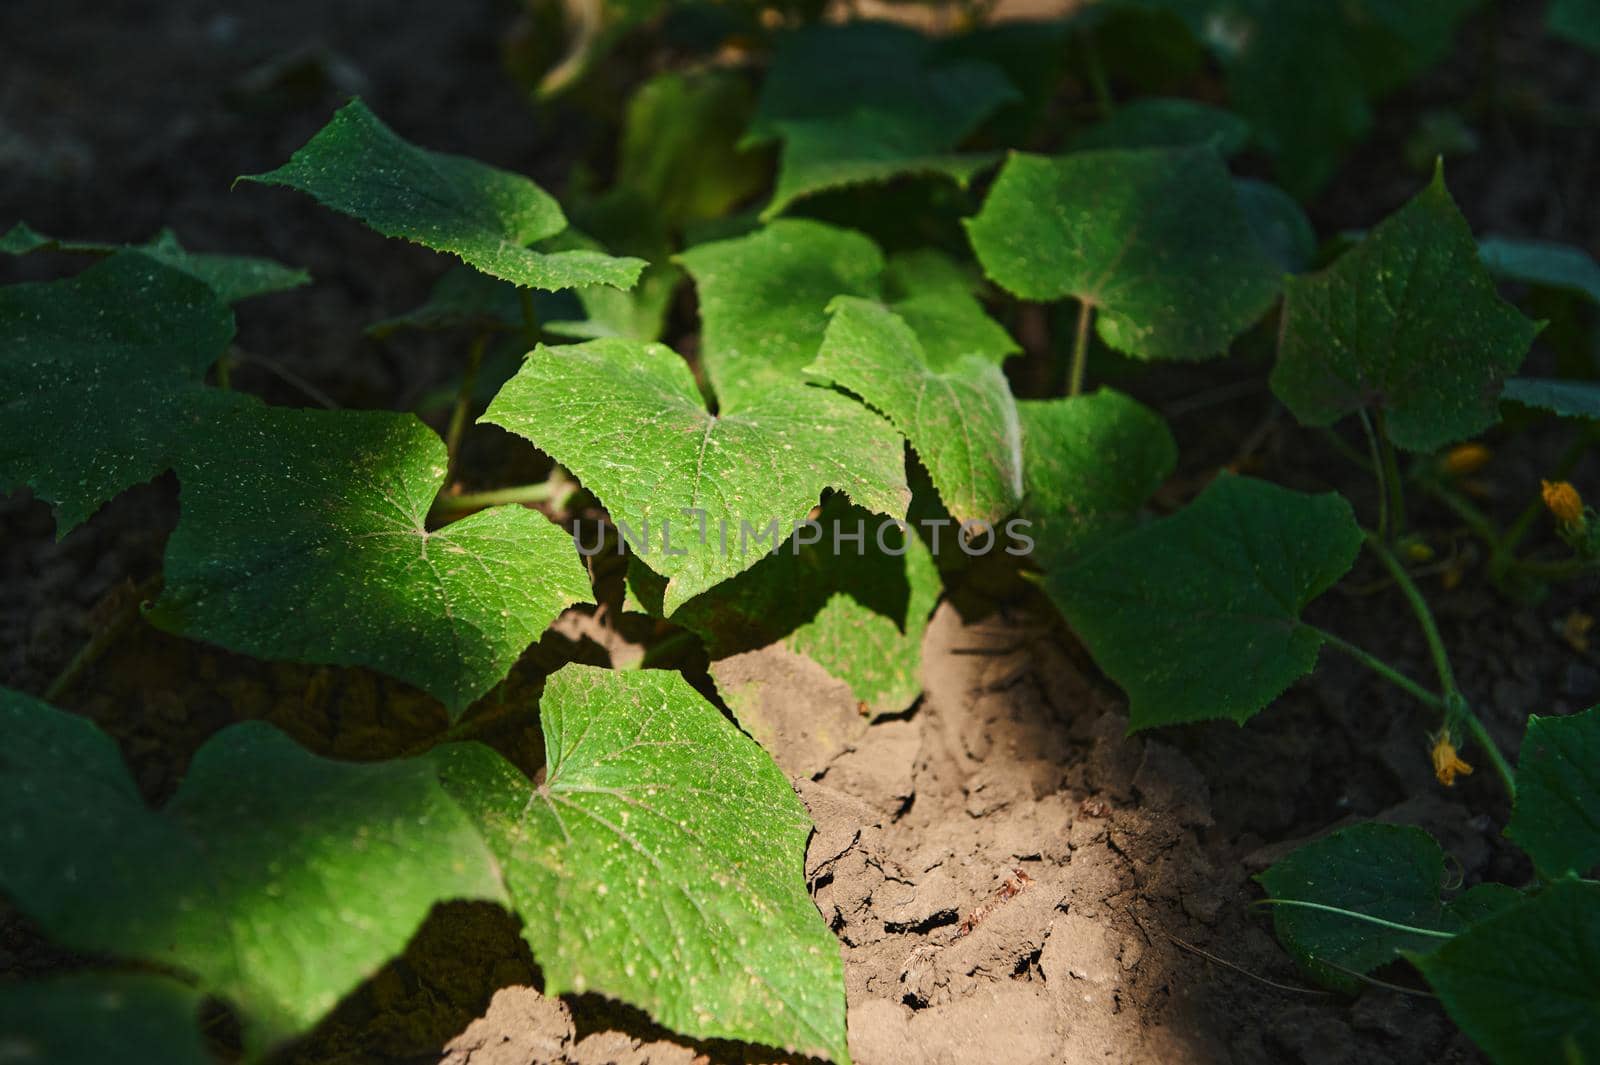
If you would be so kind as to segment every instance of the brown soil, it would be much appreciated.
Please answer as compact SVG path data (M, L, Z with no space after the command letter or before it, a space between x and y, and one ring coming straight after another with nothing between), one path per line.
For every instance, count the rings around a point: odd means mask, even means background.
M852 1052L859 1062L1127 1062L1339 1065L1479 1061L1430 998L1374 986L1353 1000L1312 989L1276 944L1249 877L1302 839L1361 816L1420 824L1441 838L1466 883L1528 875L1498 834L1507 812L1487 772L1442 791L1426 764L1427 715L1335 658L1247 727L1195 726L1128 740L1121 701L1039 599L1022 592L986 598L967 591L940 606L924 642L924 697L910 712L866 726L812 663L767 650L718 667L788 681L814 712L805 728L777 721L764 737L818 822L805 864L819 909L838 932L846 963ZM228 184L280 161L353 89L414 140L528 172L555 189L569 165L596 153L600 126L581 101L536 118L498 67L500 40L517 13L510 2L398 8L391 2L240 4L18 0L0 11L0 227L17 218L62 236L133 241L168 223L195 249L259 253L311 268L317 287L240 307L240 340L348 406L405 407L450 378L461 354L448 336L377 345L361 336L363 325L416 304L442 266L437 256L378 236L294 196ZM494 907L454 905L437 910L405 954L355 992L286 1062L601 1063L777 1060L776 1052L731 1042L682 1043L638 1013L592 995L550 1002L512 919ZM191 751L219 728L246 717L271 719L319 752L369 759L399 752L438 730L443 710L403 685L362 672L263 663L173 639L136 623L62 700L115 735L151 798L171 793ZM129 493L59 543L46 508L22 492L0 501L0 681L39 693L138 583L156 574L177 505L170 477ZM1469 576L1440 606L1463 685L1508 751L1530 711L1562 713L1600 701L1600 655L1574 652L1555 635L1568 610L1594 600L1594 587L1564 589L1537 606L1509 606ZM1450 172L1458 197L1479 229L1600 244L1589 188L1597 154L1595 124L1531 126L1518 111ZM1175 373L1146 399L1171 415L1187 466L1162 499L1181 503L1209 469L1242 458L1273 478L1304 488L1348 487L1256 389L1201 409L1184 398L1218 383L1210 368ZM1315 210L1322 231L1371 223L1415 189L1419 177L1393 161L1421 111L1462 99L1476 59L1469 52L1380 114L1379 133ZM1530 93L1567 109L1594 108L1595 65L1574 51L1534 44L1537 15L1509 4L1500 62L1513 109ZM1317 620L1425 676L1427 655L1392 588L1319 603ZM600 662L637 657L640 632L572 614L520 666L507 699L531 706L543 668L574 657ZM1483 480L1490 506L1514 513L1563 439L1544 429L1515 438ZM73 963L13 915L0 920L0 969L25 977ZM276 375L250 364L234 380L280 403L307 401ZM525 718L484 731L526 764L540 756ZM53 276L74 263L38 256L0 263L0 281ZM471 441L491 463L523 462L490 430ZM1418 523L1447 541L1452 522L1419 507Z

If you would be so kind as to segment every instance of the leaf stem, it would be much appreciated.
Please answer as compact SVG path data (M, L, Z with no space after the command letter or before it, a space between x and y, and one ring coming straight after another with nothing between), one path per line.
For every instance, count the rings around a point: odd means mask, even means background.
M455 515L503 504L526 504L552 502L562 499L574 488L564 473L541 482L471 493L443 494L435 502L433 510L438 514Z
M1403 483L1395 450L1387 436L1382 411L1375 411L1370 416L1362 409L1360 418L1372 456L1372 466L1378 481L1379 491L1379 513L1378 534L1386 544L1392 542L1404 532L1406 522Z
M1285 906L1308 909L1342 916L1398 931L1424 936L1447 939L1454 939L1455 933L1408 925L1366 914L1312 901L1282 898L1268 898L1255 901L1252 905L1263 906Z
M1393 577L1413 610L1431 653L1443 693L1446 727L1462 724L1483 749L1512 800L1516 797L1515 775L1500 750L1458 689L1449 658L1432 612L1421 592L1401 562L1373 532L1365 531L1366 544Z
M226 352L218 357L214 365L215 369L216 387L224 391L231 390L231 352Z
M490 335L486 332L479 332L470 345L466 364L448 426L445 440L447 451L447 472L446 483L453 481L458 463L460 446L484 351Z
M1084 299L1080 304L1075 331L1068 388L1068 396L1077 396L1082 393L1089 345L1089 334L1094 312L1093 304Z
M1104 64L1095 35L1092 31L1085 31L1080 36L1086 59L1086 73L1094 98L1103 118L1109 118L1115 110L1115 104L1109 85Z
M139 614L144 603L159 593L163 585L163 575L158 573L131 588L125 601L119 604L111 618L92 635L48 686L43 694L45 702L55 703L70 688L85 669L99 659L130 625Z
M1382 677L1420 701L1441 711L1445 709L1445 701L1440 695L1428 690L1376 656L1330 632L1314 626L1309 626L1330 645L1352 657Z

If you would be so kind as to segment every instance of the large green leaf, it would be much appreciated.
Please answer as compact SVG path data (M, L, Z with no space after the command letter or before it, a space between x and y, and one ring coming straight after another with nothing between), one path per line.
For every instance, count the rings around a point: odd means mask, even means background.
M1091 394L1047 400L1022 401L1017 404L1022 425L1024 497L1020 515L1031 523L1028 532L1035 543L1032 556L1045 571L1057 570L1092 551L1133 524L1138 511L1175 468L1177 453L1172 434L1160 417L1136 401L1113 390L1103 389Z
M886 260L873 242L859 233L805 220L779 220L747 236L696 246L678 256L696 282L702 324L701 359L712 388L724 405L762 396L772 385L802 382L801 369L815 357L828 323L826 307L835 295L877 296Z
M1600 55L1600 0L1552 0L1547 13L1547 27L1551 33L1584 47Z
M1021 430L1015 403L1005 377L992 360L976 353L962 356L943 369L935 369L910 325L878 302L843 295L829 304L832 318L819 353L806 372L851 391L888 418L918 452L948 511L960 522L997 523L1015 509L1022 496Z
M1070 150L1160 148L1210 145L1223 157L1230 157L1243 150L1250 138L1250 124L1232 112L1208 104L1181 98L1157 98L1134 100L1117 108L1105 119L1074 134L1069 143Z
M631 287L646 264L642 260L613 257L593 251L537 252L527 246L565 230L567 221L557 202L528 178L463 157L419 148L398 136L356 98L335 114L328 124L278 169L240 179L290 187L305 192L326 206L356 218L381 233L455 255L481 271L523 287L552 290L598 284Z
M1548 1065L1553 1062L1577 1063L1600 1060L1600 884L1565 880L1550 885L1526 901L1475 924L1436 951L1411 958L1427 979L1450 1016L1498 1065Z
M1549 411L1563 417L1574 417L1600 419L1600 384L1586 381L1517 377L1507 380L1501 394L1501 399Z
M201 994L177 980L158 975L135 973L84 973L37 982L0 984L0 1061L10 1065L172 1065L212 1065L214 1059L206 1050L197 1025Z
M1540 286L1570 289L1584 293L1590 300L1600 303L1600 266L1590 254L1575 246L1551 242L1490 236L1479 241L1479 255L1491 274L1500 279Z
M1210 148L1087 151L1054 158L1017 153L1007 161L979 214L966 222L971 242L989 277L1020 298L1045 302L1072 296L1095 307L1098 334L1112 348L1146 359L1200 359L1223 353L1233 337L1261 317L1279 290L1279 270L1252 235L1225 167Z
M756 103L745 79L732 71L668 72L644 82L629 101L619 146L616 185L642 197L657 213L662 223L673 228L720 217L760 189L770 169L766 153L740 150L738 144Z
M974 294L976 283L970 271L942 253L928 248L891 254L883 278L883 300L911 327L920 343L929 368L940 372L967 356L978 356L998 364L1022 348L987 312Z
M311 279L308 273L265 258L209 253L192 253L183 248L172 231L164 228L146 243L138 245L120 245L97 242L70 241L45 236L19 221L0 240L0 252L21 255L37 251L55 251L96 255L110 255L125 248L142 252L155 260L191 276L209 286L222 302L231 304L250 297L287 290L307 284Z
M1074 566L1047 574L1045 587L1099 664L1129 695L1131 729L1217 718L1245 721L1314 667L1324 636L1298 619L1304 607L1349 571L1362 539L1349 504L1337 494L1308 495L1224 473L1184 511L1128 533Z
M921 690L919 671L922 637L942 587L931 551L918 535L888 519L848 505L836 497L825 505L815 520L824 532L816 543L770 555L748 570L682 605L672 619L704 638L714 678L721 659L777 644L815 661L832 676L847 683L869 716L905 711ZM665 581L635 564L629 568L629 586L639 604L659 615ZM723 695L743 721L740 693L724 690Z
M813 221L780 219L747 236L695 246L679 256L697 285L702 323L701 358L714 391L725 405L763 394L771 384L804 382L802 371L817 354L829 322L828 305L839 295L882 299L913 327L933 368L940 369L966 355L980 355L997 363L1020 349L1004 329L989 317L973 293L974 279L942 253L927 249L899 253L887 260L873 242L862 234Z
M1416 827L1365 822L1343 829L1298 849L1256 877L1272 899L1313 903L1411 927L1446 932L1460 928L1460 922L1441 902L1440 891L1444 878L1444 852L1428 833ZM1433 950L1444 941L1439 937L1399 930L1349 916L1292 905L1273 906L1273 921L1279 940L1305 969L1323 983L1351 992L1361 986L1357 977L1399 958L1404 952Z
M890 425L851 399L823 388L778 383L737 406L727 402L719 414L708 413L686 362L665 346L611 338L557 348L539 347L499 393L482 419L524 436L570 470L605 504L614 522L625 523L641 543L635 554L669 581L663 604L669 614L690 598L747 569L784 540L818 502L824 488L837 488L868 510L903 518L909 503L902 443Z
M1555 877L1569 872L1586 876L1600 861L1600 707L1565 717L1530 716L1519 756L1515 809L1506 833L1531 856L1540 871Z
M732 1038L846 1060L843 975L839 947L806 891L802 865L811 820L776 764L675 673L646 670L626 674L571 664L550 678L540 706L548 769L536 785L485 746L448 746L435 755L445 787L478 823L495 852L550 994L601 992L638 1006L668 1028L693 1036Z
M963 184L995 158L992 154L958 154L954 150L975 131L986 116L1021 97L999 68L981 60L945 57L934 40L898 25L857 21L843 25L811 27L785 36L765 81L747 142L784 141L777 187L764 215L776 215L797 199L828 188L884 181L905 174L944 174Z
M1390 440L1405 449L1432 450L1479 433L1497 420L1501 384L1521 363L1538 327L1498 297L1467 225L1446 188L1441 169L1422 192L1321 273L1288 280L1278 362L1271 376L1272 389L1302 423L1321 426L1368 407L1382 412Z
M187 435L199 430L206 371L224 352L233 335L233 316L206 284L137 252L120 252L71 278L52 282L17 284L0 289L0 487L10 490L25 483L56 507L59 534L64 534L121 491L156 476L171 466Z
M88 722L17 693L0 691L0 717L7 740L0 753L0 888L52 936L69 947L168 966L194 976L203 992L231 1000L244 1023L246 1047L257 1052L309 1028L344 995L402 949L435 902L456 898L503 899L496 859L460 808L444 792L426 761L350 764L315 757L263 722L227 728L199 750L174 798L158 813L145 808L112 740Z
M1283 183L1303 199L1315 194L1333 174L1347 148L1366 133L1372 122L1370 102L1407 82L1442 57L1450 46L1456 22L1480 0L1339 0L1152 0L1182 15L1223 64L1232 108L1249 120L1263 146L1276 157Z
M381 412L287 410L251 404L218 421L180 465L183 513L167 547L164 592L149 617L164 628L261 657L369 667L416 684L458 712L504 677L523 651L567 605L590 600L590 584L570 537L537 512L517 506L494 507L438 530L428 530L425 519L446 472L445 448L436 435L412 416Z

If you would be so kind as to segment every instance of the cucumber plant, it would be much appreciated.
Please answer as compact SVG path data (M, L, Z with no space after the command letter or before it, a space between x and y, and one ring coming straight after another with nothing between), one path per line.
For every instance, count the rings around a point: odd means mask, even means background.
M867 720L916 702L921 637L946 580L1006 544L1108 676L1127 692L1132 729L1257 715L1333 648L1438 713L1427 757L1443 786L1487 763L1515 801L1507 833L1533 860L1537 882L1444 892L1444 853L1420 830L1358 824L1302 848L1261 876L1281 940L1313 977L1345 990L1389 962L1409 961L1492 1059L1514 1063L1600 1056L1600 911L1596 711L1531 720L1514 768L1471 708L1416 575L1408 499L1437 498L1486 541L1488 577L1517 596L1600 568L1600 527L1565 477L1593 441L1600 391L1583 379L1516 377L1540 327L1497 293L1497 280L1600 294L1592 259L1563 247L1474 238L1438 171L1414 199L1328 263L1298 205L1279 187L1229 171L1234 154L1258 148L1298 193L1321 184L1376 97L1441 53L1466 2L1418 8L1153 0L1102 4L1024 42L1001 26L941 39L874 22L781 31L758 92L735 70L672 72L645 83L627 110L616 185L564 207L527 177L409 143L355 99L281 167L242 180L299 191L381 233L458 258L423 306L370 327L464 333L460 386L439 405L442 434L412 413L274 407L230 387L234 302L308 283L305 273L266 260L187 252L170 232L132 247L58 240L17 223L0 252L77 252L97 260L73 277L0 288L0 483L51 504L64 536L122 491L172 470L181 507L148 621L174 634L266 659L376 669L437 698L453 724L404 758L358 765L319 757L262 722L233 724L202 746L173 798L150 809L106 733L21 691L0 694L9 743L0 752L0 890L47 934L89 960L72 975L0 989L0 1017L26 1060L208 1061L195 1019L204 999L233 1010L245 1059L262 1060L307 1030L405 944L436 902L486 899L516 912L550 994L600 992L636 1005L673 1031L848 1061L842 959L803 881L809 816L758 738L770 709L727 666L739 652L780 644L850 688ZM1359 424L1378 504L1364 527L1352 502L1223 471L1176 513L1146 513L1180 459L1162 417L1120 390L1085 388L1101 359L1148 367L1273 346L1270 391L1309 430ZM667 621L702 649L726 714L676 671L566 665L542 680L536 707L544 764L518 764L472 736L474 716L562 612L600 599L584 556L626 548L626 609ZM1443 455L1497 423L1503 401L1579 421L1570 458L1505 531L1457 489ZM1366 553L1417 619L1437 674L1432 685L1303 616ZM1217 51L1234 110L1164 96L1119 41L1160 30L1175 56ZM1020 302L1060 306L1068 325L1049 387L1019 399L1008 363L1023 348L994 312ZM475 414L553 464L546 481L467 492L462 442ZM1282 83L1310 38L1332 40L1341 59L1315 89L1319 123L1284 113ZM1049 99L1065 78L1082 78L1097 118L1053 130ZM693 359L666 345L678 292L692 284L700 316ZM1565 553L1518 553L1547 508ZM613 528L586 543L573 498L605 511ZM905 198L891 226L862 225L886 194Z

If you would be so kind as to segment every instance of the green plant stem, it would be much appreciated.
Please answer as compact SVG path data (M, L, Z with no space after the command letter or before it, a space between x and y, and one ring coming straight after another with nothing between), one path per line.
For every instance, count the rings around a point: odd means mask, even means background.
M1438 694L1428 690L1371 653L1325 630L1311 626L1328 644L1352 657L1382 677L1420 701L1442 711L1446 705L1444 699Z
M469 348L467 362L449 422L445 440L447 451L447 484L453 481L459 457L460 445L484 352L489 336L486 331L475 337Z
M1088 353L1090 328L1093 319L1094 305L1087 301L1081 301L1075 330L1068 389L1068 396L1077 396L1082 393Z
M1398 931L1424 936L1448 939L1454 938L1454 933L1408 925L1330 905L1304 900L1277 898L1269 898L1254 901L1253 905L1264 906L1285 906L1308 909L1342 916Z
M1422 594L1401 562L1374 533L1366 531L1366 544L1393 577L1413 610L1429 647L1439 679L1445 706L1446 727L1451 727L1459 721L1479 744L1495 769L1509 795L1514 801L1516 793L1515 774L1498 747L1459 691L1444 643L1431 610Z
M230 353L225 353L215 361L216 387L222 390L231 390L231 362Z
M559 479L553 478L547 481L479 492L442 495L436 500L433 508L436 513L453 515L503 504L527 504L553 501L572 486L564 477Z
M1370 416L1363 410L1359 415L1372 454L1372 467L1378 480L1379 492L1379 511L1378 534L1385 543L1391 543L1404 532L1406 522L1403 484L1394 447L1387 437L1382 412L1376 412Z

